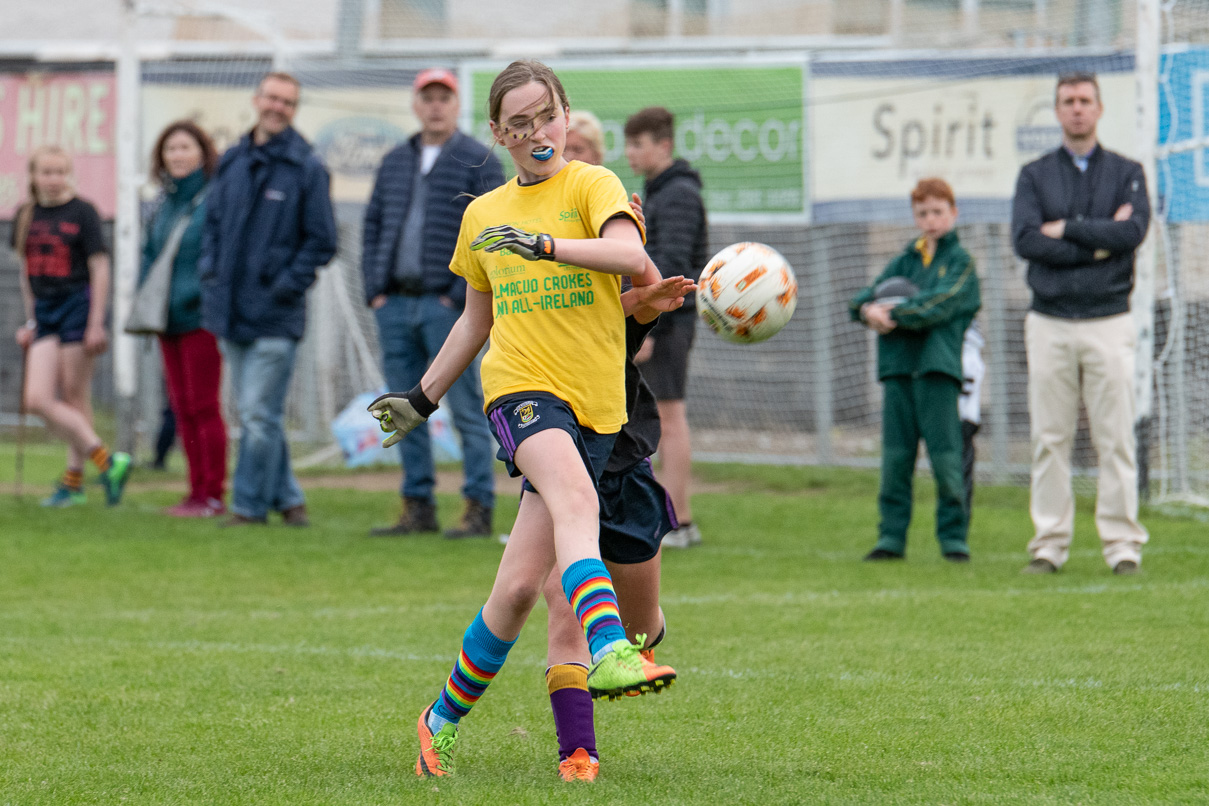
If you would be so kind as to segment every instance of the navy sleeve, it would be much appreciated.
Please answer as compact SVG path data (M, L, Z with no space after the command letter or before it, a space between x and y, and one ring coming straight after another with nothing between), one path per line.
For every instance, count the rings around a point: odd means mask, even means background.
M1150 208L1144 172L1140 164L1133 163L1125 179L1123 190L1114 204L1118 208L1127 203L1132 205L1133 213L1129 219L1120 222L1110 219L1097 219L1077 221L1067 221L1063 238L1089 249L1104 249L1115 254L1132 252L1141 244L1145 237L1149 225Z
M361 266L363 277L363 289L367 304L385 291L380 279L373 276L373 267L378 255L378 249L382 218L383 174L385 167L385 161L378 170L372 192L364 214L362 236Z
M328 263L337 251L337 233L330 196L330 182L327 170L316 162L308 171L301 214L302 236L300 245L290 266L278 275L272 286L272 293L275 301L288 303L300 296L313 284L318 268Z
M1041 214L1041 207L1034 179L1027 165L1019 175L1013 200L1011 229L1013 244L1016 252L1021 258L1054 267L1086 265L1093 262L1093 251L1068 240L1051 238L1041 233L1040 228L1044 221Z

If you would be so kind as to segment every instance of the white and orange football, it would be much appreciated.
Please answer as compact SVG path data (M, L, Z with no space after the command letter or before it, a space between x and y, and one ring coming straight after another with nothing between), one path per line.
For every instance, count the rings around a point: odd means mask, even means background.
M725 340L738 343L755 343L767 340L780 331L791 318L796 307L797 283L793 270L781 254L765 244L754 242L742 242L728 246L719 252L708 262L699 279L696 295L698 313L710 328Z

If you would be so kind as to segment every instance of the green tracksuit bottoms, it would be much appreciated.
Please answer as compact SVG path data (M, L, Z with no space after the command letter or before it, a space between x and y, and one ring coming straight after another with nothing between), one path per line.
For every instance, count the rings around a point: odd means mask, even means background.
M907 532L912 513L914 472L920 438L925 441L937 488L936 529L942 553L957 552L968 553L967 540L968 522L963 473L963 441L957 404L961 386L956 379L941 373L928 373L918 376L892 376L884 379L883 438L879 505L880 521L877 548L905 555Z

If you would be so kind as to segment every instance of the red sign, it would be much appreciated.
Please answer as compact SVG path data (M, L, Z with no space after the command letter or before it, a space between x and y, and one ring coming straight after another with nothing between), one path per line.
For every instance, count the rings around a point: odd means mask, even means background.
M112 72L27 72L0 74L0 217L11 218L17 206L28 199L28 163L31 152L44 145L60 145L72 156L77 195L95 204L103 218L113 219L116 203L115 133L116 129L116 82Z

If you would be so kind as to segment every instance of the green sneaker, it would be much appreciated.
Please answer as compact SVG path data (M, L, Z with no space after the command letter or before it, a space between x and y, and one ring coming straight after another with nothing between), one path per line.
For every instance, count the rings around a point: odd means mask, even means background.
M130 475L132 467L132 460L130 454L123 452L116 452L111 455L110 467L101 476L100 483L104 486L108 506L114 506L120 502L125 485Z
M634 694L658 693L675 681L677 673L669 666L656 664L644 657L641 651L645 643L645 635L639 635L634 645L623 639L614 642L613 647L601 660L593 665L588 674L588 689L593 699L605 697L611 700Z
M61 484L59 484L51 495L40 502L41 506L51 508L63 508L78 505L85 504L87 499L85 493L81 490L74 490Z
M417 725L417 731L420 742L420 753L415 769L417 776L426 777L452 775L454 771L453 749L457 738L457 730L455 724L445 723L436 734L432 734L427 725L427 718L433 706L429 706L420 715Z

